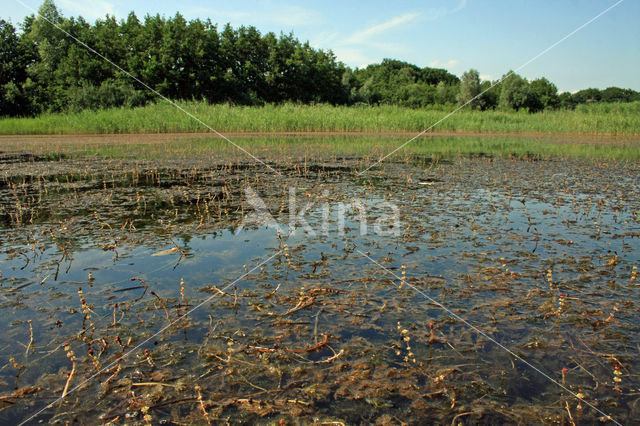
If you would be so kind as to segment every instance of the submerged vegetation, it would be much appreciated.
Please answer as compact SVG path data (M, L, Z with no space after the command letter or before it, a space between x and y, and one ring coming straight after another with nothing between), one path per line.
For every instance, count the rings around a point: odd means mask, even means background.
M110 16L91 25L81 18L64 19L50 0L44 1L41 14L88 43L233 141L214 136L169 103L160 103L106 63L89 54L40 17L27 17L21 32L0 20L0 115L25 116L0 119L0 403L0 423L161 424L558 424L631 423L640 417L640 276L640 161L638 92L614 88L561 95L546 78L530 81L511 73L500 87L477 96L489 86L474 69L459 78L445 71L390 60L359 70L348 69L329 51L317 50L289 35L261 34L253 27L219 29L209 21L146 16L143 23L133 14L119 22ZM438 125L437 132L420 133L475 96L471 104Z
M255 423L517 423L558 424L607 422L608 416L624 424L638 417L639 278L638 162L487 157L443 159L411 154L358 176L378 155L354 155L321 148L329 143L323 139L287 144L287 139L251 143L282 176L214 147L219 141L148 143L134 140L109 153L114 144L61 140L59 145L40 140L0 156L4 170L0 179L1 291L0 418L3 423L29 421L150 424L166 421L203 424L224 422ZM241 224L256 211L247 200L247 186L258 194L283 230ZM428 295L549 376L554 383L507 353L429 300ZM390 204L398 207L399 233L388 232ZM285 225L294 216L307 221L291 236ZM302 204L292 212L291 194Z

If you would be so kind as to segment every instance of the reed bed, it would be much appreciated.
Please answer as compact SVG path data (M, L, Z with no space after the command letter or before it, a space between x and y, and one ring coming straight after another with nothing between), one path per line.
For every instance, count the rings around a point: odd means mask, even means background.
M311 132L420 132L446 116L450 112L439 109L413 109L395 106L333 106L324 104L312 105L285 104L279 105L251 106L210 105L204 102L179 102L180 106L216 130L222 132L280 132L284 131ZM479 111L461 110L437 125L437 130L453 132L479 132L573 134L640 135L640 102L627 104L585 105L573 111L550 111L533 114L523 112ZM7 118L0 120L0 134L82 134L195 132L208 131L204 126L167 103L158 103L134 109L120 108L74 113L49 113L33 118Z

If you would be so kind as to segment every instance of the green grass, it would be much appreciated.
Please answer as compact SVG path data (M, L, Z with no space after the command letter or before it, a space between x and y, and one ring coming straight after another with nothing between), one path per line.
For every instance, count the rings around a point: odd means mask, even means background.
M483 138L447 138L419 139L414 146L407 146L409 152L413 152L422 155L427 155L431 154L440 157L449 158L459 156L468 156L485 155L495 157L535 158L547 159L554 158L570 158L603 159L622 161L640 161L640 145L634 144L585 144L546 142L537 140L506 138L501 137Z
M268 105L261 107L234 107L226 105L211 105L201 102L181 102L180 106L220 132L270 132L287 131L304 132L308 131L329 132L361 131L368 132L420 132L445 116L448 112L439 110L416 110L397 106L361 107L336 107L328 105ZM551 111L534 114L496 111L476 112L467 110L459 111L438 125L433 131L472 132L540 133L630 135L640 135L640 102L626 104L604 104L582 105L574 111ZM0 118L0 134L75 134L205 132L205 127L167 103L160 103L133 109L120 108L64 114L49 113L33 118Z
M508 158L538 159L557 159L578 158L623 161L640 161L640 144L601 144L563 143L509 136L486 136L482 137L458 136L434 136L414 140L386 161L404 160L415 156L438 158L446 158L484 156ZM44 156L57 155L61 158L90 156L113 159L132 158L138 159L183 158L198 160L227 157L244 159L246 155L224 140L217 138L189 138L180 140L151 142L107 140L100 143L87 143L64 140L25 143L18 141L5 143L4 149L10 151L25 151ZM397 137L331 136L314 136L310 137L267 137L234 139L235 143L261 159L278 161L282 159L307 157L328 160L334 156L351 155L372 163L386 155L407 141L407 138Z

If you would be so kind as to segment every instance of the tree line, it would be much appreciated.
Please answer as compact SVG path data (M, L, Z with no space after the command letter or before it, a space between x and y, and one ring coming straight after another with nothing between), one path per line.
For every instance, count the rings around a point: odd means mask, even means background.
M391 104L411 107L462 104L475 97L469 104L469 108L540 111L545 109L570 108L585 102L627 102L640 100L640 92L612 87L604 90L588 89L575 93L558 93L556 86L544 78L529 81L510 71L499 85L481 80L476 70L470 70L459 78L443 69L420 67L402 61L387 59L362 69L352 69L339 62L331 51L316 49L300 41L292 34L262 34L253 26L232 27L228 24L220 28L209 20L187 20L179 13L170 18L148 15L141 20L132 12L122 21L108 15L92 24L80 17L63 18L52 0L45 0L39 10L39 16L30 15L24 19L19 30L10 23L0 19L0 116L28 116L50 111L74 111L124 106L133 107L155 100L155 95L130 77L129 73L170 99L251 105L287 102L345 104ZM64 32L82 41L120 67L125 73L89 51Z

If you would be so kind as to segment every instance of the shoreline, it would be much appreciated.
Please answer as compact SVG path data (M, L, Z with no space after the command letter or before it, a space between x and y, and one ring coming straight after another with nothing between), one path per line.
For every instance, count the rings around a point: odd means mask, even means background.
M246 139L295 138L302 139L344 137L359 137L389 139L397 138L401 139L421 138L508 138L541 141L551 143L614 145L640 145L640 134L632 135L598 134L531 132L498 132L448 131L428 132L422 135L418 132L398 131L377 132L363 131L290 131L258 132L252 131L240 132L236 131L230 132L219 131L224 137L212 132L125 133L85 133L41 134L26 134L0 135L0 151L4 141L32 143L47 141L74 143L93 143L97 144L113 142L124 143L157 143L199 139Z

